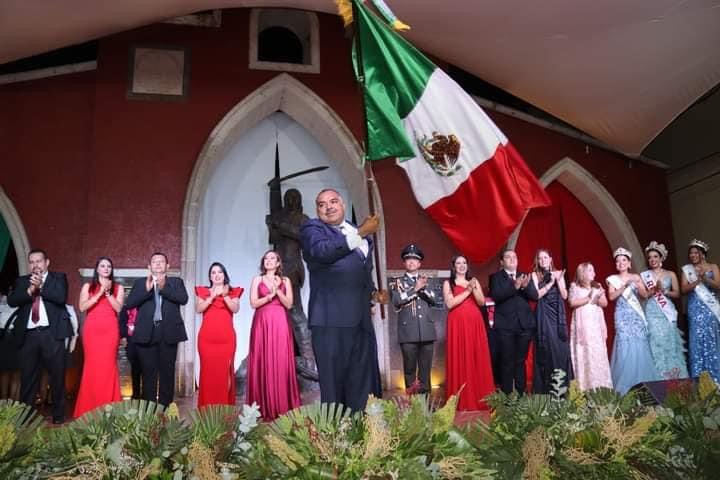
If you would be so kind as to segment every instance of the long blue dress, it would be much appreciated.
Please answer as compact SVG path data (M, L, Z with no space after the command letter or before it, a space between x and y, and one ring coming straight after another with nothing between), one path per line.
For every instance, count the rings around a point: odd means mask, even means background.
M655 297L651 296L646 302L645 313L648 326L650 346L655 366L662 379L688 378L688 372L684 353L685 349L681 333L677 327L677 311L672 301L668 298L668 306L672 313L670 321L666 316ZM663 289L670 290L672 281L671 277L666 275L661 281Z
M614 345L611 362L611 374L615 390L621 394L625 394L634 386L642 382L659 380L660 377L656 370L650 348L648 336L648 330L643 319L632 307L623 296L617 298L615 313L615 332ZM633 284L633 293L637 295L635 286Z
M718 319L706 305L702 302L693 289L688 296L688 311L690 355L690 375L696 377L703 371L708 371L716 382L720 382L720 326ZM713 272L707 274L712 278Z

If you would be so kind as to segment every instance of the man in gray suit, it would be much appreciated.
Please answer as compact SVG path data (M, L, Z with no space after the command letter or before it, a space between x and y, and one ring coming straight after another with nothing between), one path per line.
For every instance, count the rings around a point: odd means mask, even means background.
M430 375L434 345L436 338L435 324L430 313L430 307L437 304L437 300L433 291L427 288L427 277L418 273L424 256L422 251L416 244L410 244L403 249L401 253L406 272L403 276L397 279L390 285L392 301L398 315L398 340L400 344L403 358L404 376L407 394L427 393L431 390Z

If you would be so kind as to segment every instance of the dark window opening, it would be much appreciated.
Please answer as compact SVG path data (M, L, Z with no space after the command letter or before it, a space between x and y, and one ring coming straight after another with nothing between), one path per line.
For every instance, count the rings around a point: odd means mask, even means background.
M291 30L283 27L274 26L265 29L258 35L258 61L284 63L303 64L303 49L301 41Z

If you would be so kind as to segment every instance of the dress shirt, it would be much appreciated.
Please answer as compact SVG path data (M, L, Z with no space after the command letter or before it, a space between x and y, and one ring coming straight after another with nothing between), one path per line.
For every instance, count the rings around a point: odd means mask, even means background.
M32 322L32 308L28 318L27 325L27 330L31 330L38 327L49 327L49 321L47 315L46 309L44 305L44 300L40 296L39 309L39 320L36 324ZM42 281L41 285L45 285L44 284L48 275L47 270L42 277Z

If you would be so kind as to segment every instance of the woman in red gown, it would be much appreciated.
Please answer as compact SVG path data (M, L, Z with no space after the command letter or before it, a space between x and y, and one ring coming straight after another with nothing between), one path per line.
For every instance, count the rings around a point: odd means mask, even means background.
M108 403L121 401L119 375L117 364L117 355L120 338L117 313L121 310L124 300L124 288L114 282L113 267L111 259L101 256L96 263L92 282L84 284L80 292L79 307L81 312L87 312L82 329L82 338L84 354L84 362L79 391L73 416L76 418L91 410Z
M293 290L290 280L282 275L282 265L280 256L274 251L268 251L263 255L260 267L261 275L255 277L252 282L250 304L256 310L251 329L247 371L246 404L258 403L263 420L270 421L290 410L300 406L300 398L295 368L293 335L289 325L287 310L293 306Z
M482 289L477 279L469 276L466 257L457 256L452 259L450 279L445 281L443 287L444 300L448 309L446 359L446 399L462 389L458 404L458 410L478 410L487 408L483 399L495 390L490 357L487 335L483 318L479 308L485 301Z
M241 287L231 288L229 276L225 267L220 262L214 262L210 267L208 275L210 287L196 286L196 311L204 315L198 335L198 349L200 360L200 368L198 402L198 408L214 404L235 405L236 389L234 361L236 346L236 336L233 324L233 314L239 310L239 298L243 291Z

